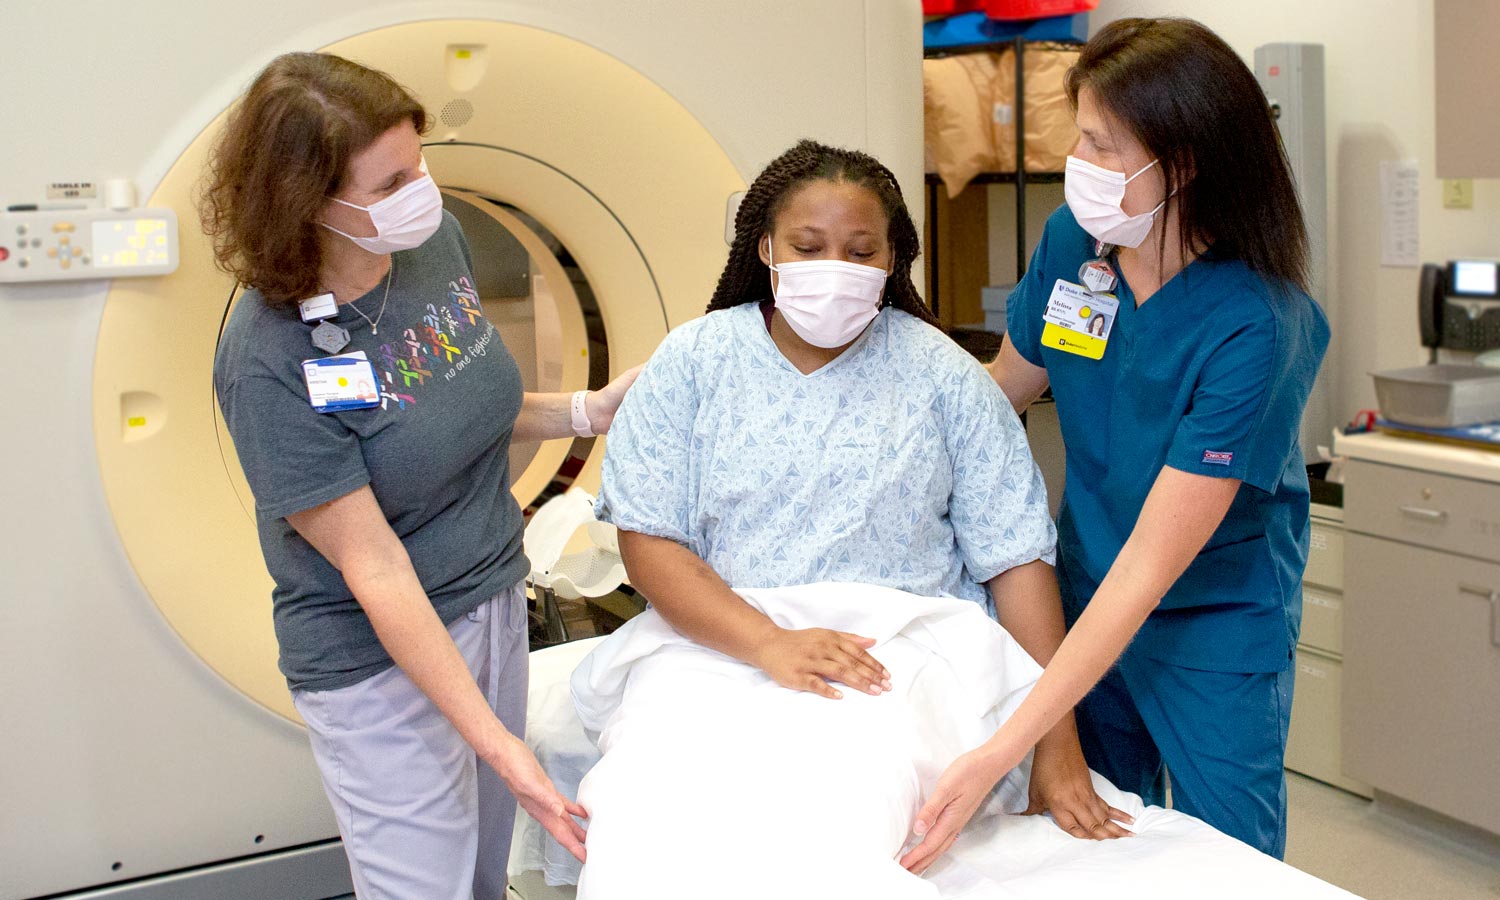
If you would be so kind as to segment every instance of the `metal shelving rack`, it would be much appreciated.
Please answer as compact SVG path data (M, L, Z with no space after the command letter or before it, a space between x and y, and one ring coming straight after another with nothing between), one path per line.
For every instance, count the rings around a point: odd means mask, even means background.
M948 48L938 52L923 54L929 58L982 50L996 50L1008 45L1013 49L1015 72L1015 94L1014 111L1016 162L1016 172L987 172L976 175L969 184L1015 184L1015 198L1016 279L1018 283L1024 275L1029 254L1026 237L1026 187L1030 184L1054 184L1063 182L1063 172L1027 172L1025 164L1025 88L1024 57L1027 41L1018 36L1007 42ZM941 180L936 174L928 173L925 179L927 194L927 211L932 235L937 235L937 212ZM938 314L940 298L938 255L939 249L935 240L926 248L931 264L930 301L934 315Z

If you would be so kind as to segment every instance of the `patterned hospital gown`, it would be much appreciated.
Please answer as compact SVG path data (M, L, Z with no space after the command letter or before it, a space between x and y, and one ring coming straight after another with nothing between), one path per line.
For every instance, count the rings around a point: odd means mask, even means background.
M806 376L776 349L757 304L749 303L690 321L668 335L628 393L610 430L596 515L624 530L664 537L687 546L733 587L777 587L822 581L854 581L883 585L929 596L949 595L992 605L982 583L1009 568L1041 558L1052 563L1055 538L1043 484L1017 416L1003 394L977 361L936 329L899 310L885 308L861 337L836 360Z

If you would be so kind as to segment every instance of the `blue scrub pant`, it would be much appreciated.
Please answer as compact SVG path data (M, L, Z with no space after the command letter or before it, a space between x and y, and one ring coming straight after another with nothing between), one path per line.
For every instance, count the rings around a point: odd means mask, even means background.
M1283 767L1292 696L1295 662L1278 674L1220 673L1189 669L1127 654L1076 708L1076 719L1087 764L1122 789L1139 794L1147 804L1165 805L1166 777L1170 777L1173 806L1278 859L1284 857L1286 834L1286 787Z

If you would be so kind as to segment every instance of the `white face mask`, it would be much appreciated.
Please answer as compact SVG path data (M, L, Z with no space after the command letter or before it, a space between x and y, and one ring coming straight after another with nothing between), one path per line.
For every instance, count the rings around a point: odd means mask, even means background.
M1138 248L1152 227L1155 215L1164 207L1165 199L1150 212L1132 216L1126 214L1121 206L1128 183L1158 163L1154 160L1128 178L1123 173L1105 169L1070 155L1066 160L1064 189L1066 202L1081 227L1098 241L1126 248Z
M774 304L794 332L805 341L820 348L831 349L853 342L878 314L881 295L888 272L878 268L837 260L810 260L767 265L778 276ZM771 244L768 238L768 257L772 257Z
M422 175L387 197L367 207L363 207L332 197L334 202L368 213L377 233L372 237L353 236L323 223L324 227L342 236L371 253L384 254L412 249L421 245L436 232L441 223L443 210L441 193L428 172L424 158L420 166Z

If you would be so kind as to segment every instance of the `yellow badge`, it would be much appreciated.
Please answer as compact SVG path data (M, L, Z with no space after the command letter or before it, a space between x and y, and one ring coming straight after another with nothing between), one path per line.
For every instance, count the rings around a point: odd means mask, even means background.
M1059 279L1055 284L1044 315L1044 324L1041 340L1042 346L1098 360L1103 358L1119 303L1113 294L1091 292L1082 286Z

